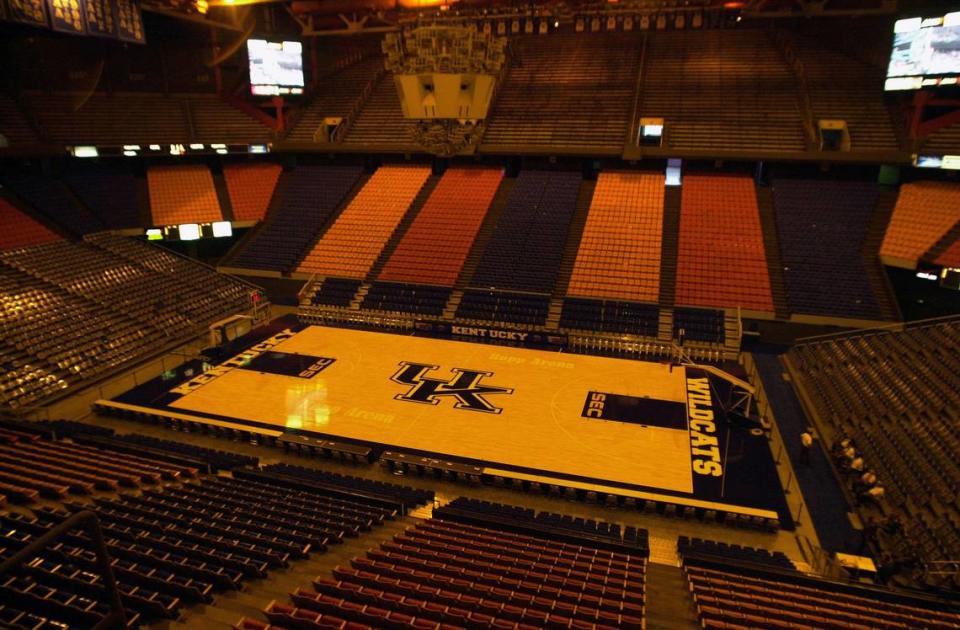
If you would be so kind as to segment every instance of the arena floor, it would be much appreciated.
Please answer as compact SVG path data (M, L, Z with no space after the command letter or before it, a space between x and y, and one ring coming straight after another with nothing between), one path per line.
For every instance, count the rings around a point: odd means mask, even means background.
M292 325L271 330L235 347L233 357L215 366L193 362L113 399L126 407L145 407L193 417L255 425L365 444L385 449L455 458L532 480L558 478L582 484L589 490L591 484L678 497L700 507L736 506L757 513L786 512L766 438L726 423L717 385L701 370L655 363L345 329Z

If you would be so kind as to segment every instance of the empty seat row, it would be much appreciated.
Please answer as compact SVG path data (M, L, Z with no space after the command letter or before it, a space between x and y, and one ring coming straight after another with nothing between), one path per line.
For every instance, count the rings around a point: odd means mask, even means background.
M881 256L893 262L915 266L938 241L960 221L960 185L954 183L930 181L903 183L880 250Z
M531 326L543 325L547 318L550 302L550 295L540 295L516 293L505 291L485 291L477 289L471 289L464 292L456 313L457 317L467 320L480 320L490 322L498 321Z
M521 528L530 526L525 514L504 506L498 520L482 526L458 522L452 512L412 527L347 565L336 566L331 577L319 576L310 588L299 588L290 594L292 605L273 601L263 611L271 624L311 628L444 628L448 627L521 629L544 628L644 628L646 553L617 554L584 545L554 542L547 527L521 534L509 531L515 515ZM461 509L479 507L458 498ZM594 530L612 531L609 524L596 524ZM561 523L568 520L556 514Z
M496 223L472 277L469 281L470 286L505 290L553 293L555 286L582 180L580 173L536 171L522 171L515 180L506 203Z
M223 174L230 200L234 221L258 221L263 219L268 209L282 169L278 164L258 163L230 164L223 167Z
M784 572L684 557L684 570L692 592L700 620L705 628L769 627L774 628L845 628L860 630L871 628L960 628L960 614L955 607L945 602L925 599L882 589L872 589L833 582L793 572Z
M4 250L29 246L59 240L61 237L53 231L20 210L4 198L0 197L0 220L5 228L0 233L0 251Z
M567 295L617 301L654 302L659 300L661 247L664 205L664 176L660 174L603 172L599 175L567 290Z
M791 312L879 319L881 315L877 300L866 276L867 265L876 265L876 252L863 252L864 242L877 201L879 188L873 183L778 179L772 183L778 235L787 299Z
M176 166L152 166L147 171L151 211L153 224L159 226L222 221L223 217L210 169L204 165L180 165Z
M382 311L393 311L420 315L441 316L452 290L444 287L410 284L375 282L370 288L361 305L362 309Z
M773 304L762 231L753 180L747 177L729 176L687 175L683 183L677 263L676 300L677 305L723 308L741 308L772 312Z
M562 327L579 330L590 330L600 332L622 333L653 337L657 337L659 320L659 307L655 305L609 300L599 300L569 297L564 300L560 323Z

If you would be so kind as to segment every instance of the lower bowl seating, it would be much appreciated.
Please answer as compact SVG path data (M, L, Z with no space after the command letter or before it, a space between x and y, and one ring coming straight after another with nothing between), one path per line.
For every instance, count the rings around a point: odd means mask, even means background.
M263 612L272 625L311 628L414 628L433 629L450 627L522 629L545 628L644 628L647 552L645 531L633 529L623 538L618 527L605 523L580 521L556 514L538 514L519 508L458 498L448 506L434 511L434 517L408 529L348 564L336 567L331 577L321 576L314 580L312 588L299 588L290 594L291 604L271 602Z

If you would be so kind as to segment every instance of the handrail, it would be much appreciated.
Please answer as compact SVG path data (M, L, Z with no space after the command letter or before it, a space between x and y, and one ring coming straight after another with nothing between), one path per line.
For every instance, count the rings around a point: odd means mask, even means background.
M378 68L377 72L367 84L361 93L354 102L350 111L343 119L340 124L336 127L331 135L331 139L333 143L341 143L354 124L361 111L366 105L373 92L380 83L386 73L386 68Z
M819 148L817 141L817 130L815 125L812 104L809 97L809 90L806 77L804 64L800 59L784 31L775 28L772 32L771 37L784 60L790 67L797 81L799 102L801 109L801 119L807 139L808 145Z
M249 288L262 293L262 288L236 275L219 272L215 267L201 261L167 248L161 248L151 243L140 241L142 244L160 249L165 253L178 257L195 265L201 266L220 276L227 275L235 281L245 285ZM101 249L105 249L96 244L96 237L103 234L107 234L117 236L124 236L117 230L105 230L98 232L84 235L83 241L91 244ZM116 254L110 250L105 250L110 254L122 257L142 267L146 267L140 261L128 259L122 254Z
M844 331L795 339L794 345L823 341L828 339L837 338L850 338L880 332L903 332L904 330L917 328L952 321L956 321L960 322L960 315L950 315L938 317L916 320L909 322L894 322L889 324L853 331Z
M318 274L314 272L302 286L298 292L298 304L302 303L305 294L308 288L312 286L316 279Z
M649 39L647 33L642 33L642 41L639 61L634 93L633 106L628 134L625 144L632 145L636 143L638 127L639 125L640 101L642 91L641 87L644 81L644 73L648 43Z
M0 577L20 567L71 530L82 525L93 544L107 592L107 599L111 609L110 613L94 626L94 630L103 630L115 628L124 628L126 624L126 617L118 586L111 567L111 560L107 550L97 516L93 511L84 510L73 514L65 520L49 530L25 547L0 563Z

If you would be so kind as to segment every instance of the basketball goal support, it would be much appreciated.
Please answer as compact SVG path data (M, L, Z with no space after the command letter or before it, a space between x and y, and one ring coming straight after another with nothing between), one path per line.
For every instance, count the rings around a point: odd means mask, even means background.
M674 342L673 347L678 363L685 367L694 368L710 374L726 382L731 385L730 397L725 406L725 412L732 412L748 418L752 407L753 398L757 389L750 383L715 366L707 364L698 364L691 359L682 346Z

